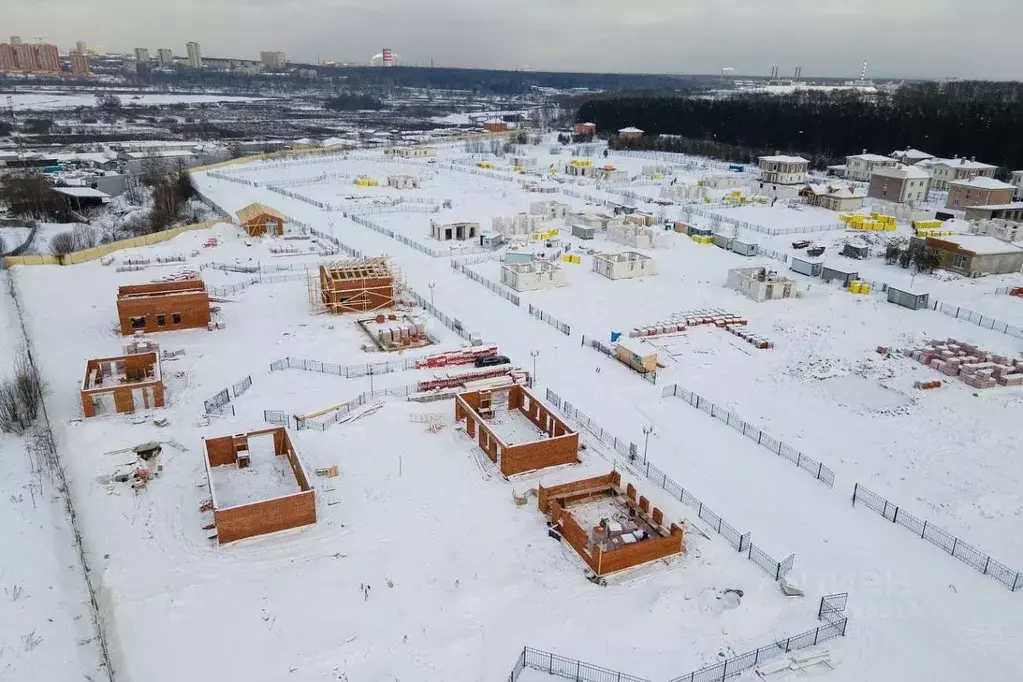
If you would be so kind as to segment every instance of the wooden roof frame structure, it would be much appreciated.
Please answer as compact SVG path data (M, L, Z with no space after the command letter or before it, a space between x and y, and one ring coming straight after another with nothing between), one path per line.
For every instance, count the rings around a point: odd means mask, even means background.
M238 210L236 214L240 222L244 224L262 215L268 215L277 219L284 223L288 222L288 217L278 210L258 202L254 202Z

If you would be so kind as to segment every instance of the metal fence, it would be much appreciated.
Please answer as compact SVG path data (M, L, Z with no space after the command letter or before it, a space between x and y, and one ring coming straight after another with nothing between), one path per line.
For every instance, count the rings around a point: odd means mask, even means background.
M845 230L845 224L841 223L811 226L798 226L774 228L743 221L715 212L703 209L698 205L686 205L686 209L696 214L712 220L732 225L738 228L761 233L773 236Z
M954 557L1002 583L1013 591L1023 589L1023 578L1020 571L1012 569L942 529L918 518L861 485L857 483L854 487L852 502L854 507L858 501L887 520L904 527L920 537L939 547Z
M762 568L768 575L777 580L785 576L794 567L794 553L782 561L776 561L760 548L753 545L750 532L741 533L690 492L686 490L651 463L644 454L640 456L638 446L613 435L551 390L547 389L546 400L559 408L564 415L598 438L603 443L627 458L638 472L686 505L697 510L697 516L731 544L738 552L746 554L747 558Z
M694 408L699 409L723 422L764 448L788 460L829 487L834 487L835 472L820 462L775 439L742 419L737 415L690 391L686 390L676 384L663 388L661 397L676 396Z
M810 647L846 634L848 619L844 615L844 611L847 594L831 595L822 598L817 618L826 621L824 625L797 635L776 641L770 644L671 680L670 682L719 682L756 667L761 664L779 657L788 652ZM841 609L836 608L841 603Z
M218 410L231 401L231 396L228 389L224 389L212 397L204 401L204 407L206 414L215 414Z
M988 316L957 306L943 303L935 299L932 305L932 309L950 316L973 323L983 328L989 329L1023 339L1023 327L1015 326Z
M621 360L612 349L596 339L592 339L583 335L582 340L582 345L588 346L619 362L633 371L646 381L656 385L657 381L657 371L641 372L631 365Z
M361 393L351 400L338 405L328 413L317 417L303 418L297 415L294 416L296 430L310 430L325 431L335 424L340 422L354 410L366 404L372 399L380 397L407 397L419 392L419 384L411 384L402 386L378 389ZM273 413L274 418L280 418L278 413ZM268 412L264 411L264 419L267 419Z
M212 286L208 287L208 293L212 296L219 298L223 298L234 294L257 284L266 283L275 283L304 280L309 276L304 272L286 272L277 274L260 274L237 283L220 286Z
M360 251L343 243L338 239L332 235L328 235L311 227L307 227L308 231L313 235L319 238L334 244L336 247L347 255L353 258L363 258L364 254Z
M478 334L472 334L464 328L460 320L448 316L437 309L433 304L411 288L407 288L407 291L421 307L436 318L448 328L455 332L462 338L466 340L472 341L474 337L480 338Z
M286 412L278 410L264 410L264 421L273 425L290 427L290 418Z
M470 279L484 286L505 299L517 306L520 306L520 297L501 285L493 281L486 278L472 270L461 262L451 259L451 268L463 274Z
M252 385L252 380L251 375L246 377L232 386L232 392L235 399L247 391Z
M281 371L288 369L296 369L313 372L342 376L346 378L359 378L369 375L378 375L417 369L417 359L411 358L399 361L387 361L346 366L320 361L288 357L270 363L270 372Z
M562 322L556 318L535 306L529 304L528 308L531 315L535 318L546 323L551 326L555 327L557 330L566 335L571 335L571 326Z
M579 682L650 682L642 678L636 677L631 675L574 659L567 658L556 654L528 647L524 647L518 658L512 671L508 678L508 682L516 682L523 669L528 668Z

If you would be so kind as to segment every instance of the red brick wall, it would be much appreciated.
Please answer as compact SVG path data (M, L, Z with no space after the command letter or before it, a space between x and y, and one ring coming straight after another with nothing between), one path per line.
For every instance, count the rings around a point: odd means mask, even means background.
M671 530L672 534L667 537L654 538L606 551L596 550L595 562L597 566L595 572L599 575L605 575L669 556L680 553L683 547L683 533L681 528L673 524Z
M131 325L131 317L144 317L144 326L142 331L149 333L194 328L206 328L211 318L209 299L205 291L200 292L135 298L118 298L117 305L119 323L122 335L132 335L135 331ZM157 315L164 315L164 326L157 325ZM180 314L182 321L178 324L174 324L174 313Z
M215 511L214 515L219 543L224 544L249 537L316 523L316 513L314 492L310 490L285 497Z
M570 496L575 493L594 488L616 485L620 482L620 475L617 471L608 474L584 479L564 484L548 487L538 486L538 509L545 514L549 512L549 507L553 506L554 499L561 496Z
M233 464L237 461L237 453L232 436L205 439L206 455L211 467L221 466Z
M578 434L571 434L556 438L504 448L501 458L501 471L503 475L508 476L558 465L576 463L578 459Z
M562 536L576 551L593 572L597 572L595 557L589 553L589 539L587 534L573 517L563 508L555 502L551 508L551 520Z

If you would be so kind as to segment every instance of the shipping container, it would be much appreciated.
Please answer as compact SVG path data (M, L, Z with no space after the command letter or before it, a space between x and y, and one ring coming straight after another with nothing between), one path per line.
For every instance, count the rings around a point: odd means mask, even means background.
M796 272L807 276L816 277L821 275L823 268L823 262L794 257L791 259L790 269Z
M758 244L754 243L749 243L732 239L731 248L732 251L741 255L749 257L757 255L758 251Z
M887 290L887 301L914 310L924 309L929 307L929 295L925 293L921 294L913 293L898 289L889 286Z

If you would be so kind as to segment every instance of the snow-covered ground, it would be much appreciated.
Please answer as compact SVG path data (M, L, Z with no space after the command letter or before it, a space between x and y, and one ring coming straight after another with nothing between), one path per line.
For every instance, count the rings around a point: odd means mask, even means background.
M177 266L126 273L98 264L16 269L37 351L45 356L51 415L105 599L103 606L116 668L126 679L375 680L411 679L484 680L506 677L523 644L659 681L814 627L819 596L850 592L848 637L827 643L835 669L822 679L1015 680L1019 669L1014 641L1023 635L1022 597L868 510L849 505L854 483L861 483L1011 565L1023 569L1021 435L1014 416L1023 404L1021 388L972 389L954 379L935 393L913 390L914 380L946 377L900 356L881 358L875 347L903 348L930 338L956 337L1002 353L1019 353L1023 341L927 310L915 312L794 275L798 297L758 304L724 287L727 269L755 264L784 268L768 258L746 259L670 231L666 248L650 250L659 274L615 282L591 273L591 251L625 250L605 240L566 239L583 263L565 264L566 287L523 293L520 308L452 269L448 258L436 258L331 211L271 191L197 174L200 190L230 213L255 200L267 203L365 253L390 255L412 288L507 355L549 388L618 436L644 445L643 427L651 427L649 459L774 557L797 556L790 580L808 593L805 599L784 598L771 579L698 521L696 510L680 505L588 435L580 465L505 482L454 421L451 402L416 404L386 398L380 410L327 430L295 432L295 443L310 470L337 464L338 479L316 478L317 525L217 548L207 541L199 506L206 497L200 438L248 431L263 425L263 409L299 414L338 404L374 387L403 386L436 373L436 369L349 379L297 370L270 373L268 363L286 356L352 365L396 357L362 350L365 338L350 319L313 316L303 280L256 284L218 304L227 329L154 335L164 348L185 353L163 367L168 386L167 427L115 416L81 422L77 388L86 359L117 353L115 287L172 274ZM609 470L614 465L672 519L686 518L708 534L688 533L686 555L592 584L570 549L549 539L534 502L517 508L511 492ZM289 188L313 200L340 203L346 196L425 197L453 202L439 213L398 212L367 216L395 234L431 246L429 220L477 219L486 231L492 217L526 211L531 200L554 198L583 209L585 198L527 193L517 183L442 167L465 156L458 146L442 149L437 163L385 161L382 156L236 167L234 176L263 184L327 174L420 174L420 190L355 187L350 178ZM580 342L582 334L609 343L609 333L655 323L681 311L714 307L745 316L751 330L775 342L775 349L759 350L721 329L701 328L655 341L661 364L656 387ZM186 267L206 262L315 265L321 256L274 256L267 242L250 243L224 224L118 257L200 253ZM662 389L674 383L695 391L836 470L834 490ZM164 474L137 496L124 485L101 482L121 461L111 452L149 440L167 442ZM1010 319L1012 300L992 300L1007 278L972 281L918 276L943 300L962 300ZM235 415L203 423L202 401L249 374L254 386L234 401ZM427 329L439 343L412 356L458 347L459 338L430 316ZM568 336L528 315L529 303L572 326ZM649 159L611 154L606 160L636 176ZM499 281L499 263L475 257L467 260L478 275ZM203 278L217 286L248 279L250 275L206 269ZM570 158L531 148L541 169ZM563 187L609 199L607 188L574 183ZM786 249L797 236L758 239L767 248ZM678 165L693 182L701 171L689 156ZM832 251L844 232L813 235ZM438 414L445 428L429 434L426 414ZM721 597L728 587L745 591L738 604ZM865 260L889 275L887 282L906 271ZM654 209L668 219L682 217L680 206ZM504 160L495 160L498 174L517 180ZM64 291L57 315L51 291ZM509 422L515 439L530 435ZM780 217L804 213L775 207ZM212 235L218 247L200 247Z
M93 93L74 94L76 95L41 93L22 93L5 96L11 98L15 111L28 110L56 110L83 107L93 107L97 105L97 98ZM124 106L158 106L174 104L202 104L226 102L246 102L259 101L260 98L213 94L198 94L173 93L169 94L143 94L139 95L116 94Z
M101 665L100 649L93 623L88 594L60 486L42 448L34 445L34 434L18 436L0 433L0 555L0 680L15 682L42 679L60 680L89 679L97 681L108 679ZM0 273L0 377L7 376L15 358L24 344L15 307L8 293L8 273Z

